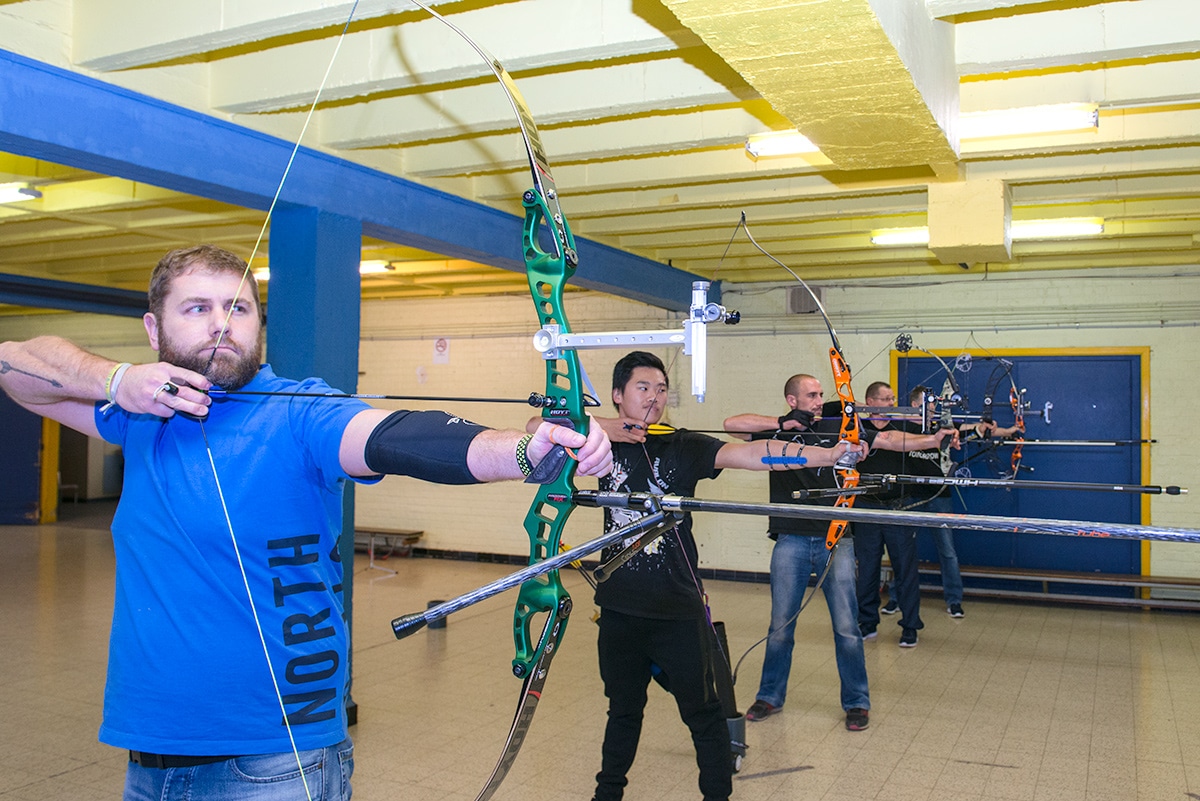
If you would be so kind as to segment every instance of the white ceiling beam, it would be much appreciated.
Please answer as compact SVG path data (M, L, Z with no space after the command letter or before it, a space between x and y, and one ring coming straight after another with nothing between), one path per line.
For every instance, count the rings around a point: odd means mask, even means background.
M1200 170L1200 144L1187 147L1136 149L1116 153L1109 151L1051 154L1030 158L1013 159L997 152L991 157L968 163L965 169L967 179L1001 178L1011 182L1041 182L1075 181L1091 178L1113 178L1130 175L1191 175Z
M990 79L965 81L961 86L961 111L973 112L1044 105L1085 102L1096 103L1105 108L1119 108L1190 103L1200 101L1200 59L1119 66L1100 66L1095 69L1054 72L1033 75L999 76Z
M345 25L355 4L350 0L256 0L247 3L236 0L188 0L184 2L162 2L158 0L90 0L72 4L74 14L73 59L77 65L97 70L121 70L198 56L267 39L329 28L334 36ZM420 10L407 0L360 0L353 16L356 21ZM426 0L431 7L447 4L450 0Z
M1138 0L1039 13L1035 24L1022 15L962 23L955 26L957 66L960 75L987 74L1097 63L1118 60L1200 52L1200 27L1195 0Z
M551 161L561 197L565 199L584 193L602 192L654 185L677 185L714 183L816 173L816 169L805 160L798 158L780 158L764 159L757 162L750 158L742 146L721 149L628 159L616 159L562 164ZM528 181L527 171L515 166L512 172L429 181L446 190L483 200L500 197L507 186Z
M740 100L734 93L680 58L645 64L623 64L582 71L532 76L520 82L519 87L539 125L607 119L619 116L660 112L664 110L730 104ZM419 97L382 98L362 107L333 108L320 112L320 138L326 146L340 149L378 147L446 137L488 133L516 128L516 120L505 93L494 83L435 92ZM512 147L519 150L521 146L518 139Z
M1019 11L1022 7L1027 7L1045 4L1046 0L925 0L926 9L930 16L937 19L942 19L969 14L1015 9ZM1110 2L1112 0L1091 0L1095 3Z
M675 41L630 12L630 0L527 0L455 15L453 22L495 56L510 73L659 53L677 49ZM350 33L342 44L321 97L326 102L482 78L492 80L492 72L475 51L438 20L428 18L400 26ZM233 113L268 112L310 104L332 54L332 42L322 40L299 43L221 60L211 64L212 106ZM524 36L521 31L542 30L538 37ZM258 77L253 83L244 79L248 73Z
M553 168L566 213L602 208L613 192L641 191L646 186L661 186L660 196L673 203L690 194L704 195L717 186L761 187L767 191L796 193L797 197L825 196L882 187L910 186L922 189L929 179L920 177L867 181L842 180L840 175L810 168L767 168L753 162L739 149L649 158L562 165ZM966 177L981 179L995 177L1010 181L1041 182L1074 181L1090 177L1179 173L1190 176L1200 167L1200 142L1186 147L1154 148L1131 148L1117 152L1106 148L1082 153L1051 153L1015 159L1001 148L981 152L965 164ZM481 200L499 202L516 186L527 180L524 170L516 169L510 173L483 176L450 185ZM593 200L585 201L579 196L585 195Z
M541 139L553 167L574 162L621 159L637 156L670 154L735 145L741 148L748 135L764 131L764 125L760 117L742 106L668 115L660 115L610 121L586 126L570 126L541 130ZM443 143L405 147L401 152L405 176L459 176L488 171L521 169L528 166L518 152L511 158L502 161L500 154L511 150L514 133ZM748 155L743 161L751 164Z
M970 140L963 143L961 155L963 160L969 160L983 154L1003 152L1009 156L1051 153L1055 151L1104 149L1188 144L1200 142L1200 109L1190 108L1160 112L1143 111L1135 108L1101 111L1098 129L1065 133L1017 136Z
M578 235L584 229L589 236L615 235L660 230L686 230L696 228L725 228L731 235L738 222L741 210L745 210L751 227L760 222L811 219L829 215L902 214L925 211L926 194L923 187L919 190L884 196L825 198L818 200L799 200L778 198L771 202L749 203L716 207L684 208L641 208L590 219L583 219L573 225Z
M736 181L668 187L632 188L601 193L591 193L563 198L564 210L574 218L601 216L638 209L660 209L667 208L694 209L717 206L725 207L768 201L777 198L791 198L798 202L806 200L826 200L847 195L847 189L830 183L826 176L812 174L751 181ZM896 192L895 186L880 186L876 188L855 188L857 195L876 197ZM906 182L902 190L925 192L925 185Z

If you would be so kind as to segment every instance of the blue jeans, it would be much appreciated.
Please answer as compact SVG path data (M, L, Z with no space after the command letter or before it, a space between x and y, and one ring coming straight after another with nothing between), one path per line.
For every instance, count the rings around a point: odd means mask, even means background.
M789 621L799 608L812 574L821 575L829 559L823 536L780 534L772 552L770 571L772 603L770 629L757 699L781 708L785 701L794 645L795 619ZM852 539L844 536L835 550L832 566L822 585L830 615L834 636L836 660L841 684L841 701L843 709L870 708L868 685L863 644L857 621L858 609L856 594L856 564Z
M963 584L953 538L954 530L947 526L933 528L923 528L932 536L938 552L944 596L947 606L961 603L963 599ZM944 493L931 500L922 507L922 511L949 513L953 511L951 498Z
M304 782L300 777L296 756L292 752L238 757L225 761L192 767L163 769L140 766L132 761L128 765L123 801L189 801L194 798L209 801L307 801L305 781L313 801L349 801L351 794L350 780L353 770L353 743L347 739L336 746L298 752L304 771Z

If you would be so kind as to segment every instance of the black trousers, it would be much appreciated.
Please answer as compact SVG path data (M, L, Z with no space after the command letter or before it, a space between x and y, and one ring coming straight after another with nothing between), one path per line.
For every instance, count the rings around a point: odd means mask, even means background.
M732 755L728 729L713 682L711 634L705 619L661 620L626 615L605 609L600 616L598 645L600 671L609 703L608 718L602 752L602 767L597 776L596 801L620 801L627 782L626 775L636 755L653 667L660 669L662 682L674 696L681 718L691 731L699 773L699 788L705 801L726 801L732 792Z
M894 574L895 597L901 612L900 626L904 628L920 629L924 627L920 615L920 584L916 536L916 528L868 523L854 523L855 552L858 562L857 593L859 608L858 620L861 627L873 630L880 624L880 591L882 554L886 546ZM862 508L880 508L861 503Z

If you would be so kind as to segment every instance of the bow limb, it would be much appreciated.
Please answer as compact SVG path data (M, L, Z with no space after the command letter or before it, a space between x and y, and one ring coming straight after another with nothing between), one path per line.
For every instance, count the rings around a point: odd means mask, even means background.
M835 335L834 343L829 352L835 387L841 406L841 424L839 432L839 440L855 446L860 443L860 425L856 411L856 403L851 384L851 369L845 360ZM846 490L857 488L860 477L857 467L857 451L848 451L835 467L841 489ZM849 520L832 520L827 532L826 547L831 550L844 534L849 524ZM834 508L852 508L857 495L853 493L844 493L837 496Z
M1010 472L1001 478L1015 478L1021 468L1022 448L1025 432L1024 413L1026 405L1024 398L1024 391L1018 388L1012 374L1015 363L1001 358L989 377L986 387L981 420L986 423L994 423L994 404L996 393L1001 383L1006 377L1010 386L1009 400L1014 416L1015 431L1013 437L1015 442L1013 452L1010 458Z
M558 195L533 117L516 84L496 58L455 25L419 0L410 1L446 25L475 50L497 77L515 113L530 166L533 186L523 194L524 216L522 246L530 290L542 329L554 328L563 334L571 331L562 302L565 283L574 274L578 260L570 228L558 202ZM514 675L525 680L505 749L476 801L487 801L501 784L518 753L537 706L550 665L564 631L573 604L560 579L557 568L521 583L513 619L515 654L512 665ZM530 565L542 562L560 553L562 534L573 505L575 462L566 458L561 471L540 485L523 524L530 541ZM583 370L574 349L550 350L545 353L547 403L543 406L542 419L588 434L589 422L585 409ZM553 253L543 250L538 241L544 223L550 231ZM534 642L533 621L538 614L547 616L540 637Z
M954 376L955 370L939 355L914 343L912 335L902 334L896 338L895 346L897 351L904 354L914 349L935 359L945 373L941 395L937 402L940 408L938 422L940 428L955 428L953 417L953 408L963 403L963 393ZM942 440L939 446L940 458L940 466L943 474L948 474L953 463L949 451L952 442L948 438Z
M1022 450L1026 431L1024 418L1025 404L1023 392L1017 389L1014 381L1010 389L1010 405L1013 411L1016 431L1012 435L1014 442L1013 450L1010 460L1011 478L1016 479L1021 468ZM1011 371L1009 375L1012 382Z
M748 227L746 216L742 211L739 223L753 246L762 254L791 275L810 295L826 326L831 338L829 356L835 387L841 406L841 425L839 431L839 440L854 446L859 445L861 428L857 413L857 406L851 384L851 369L845 358L836 332L820 298L796 272L766 250L755 240ZM851 490L858 486L859 476L857 468L858 452L856 448L847 452L834 468L841 488ZM826 539L826 548L832 550L848 528L849 520L831 520ZM835 502L835 508L852 508L856 496L854 493L842 493Z

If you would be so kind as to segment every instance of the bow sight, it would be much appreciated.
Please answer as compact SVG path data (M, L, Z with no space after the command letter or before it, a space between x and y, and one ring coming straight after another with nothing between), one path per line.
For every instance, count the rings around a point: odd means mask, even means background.
M592 333L588 334L562 331L559 325L546 325L535 334L533 340L534 347L547 361L560 358L563 351L575 350L620 348L639 345L682 345L684 354L692 357L692 394L702 403L706 396L707 328L708 323L723 322L729 326L740 322L740 312L726 311L725 307L708 301L709 281L697 281L692 283L692 300L688 317L682 322L682 331L654 330Z

